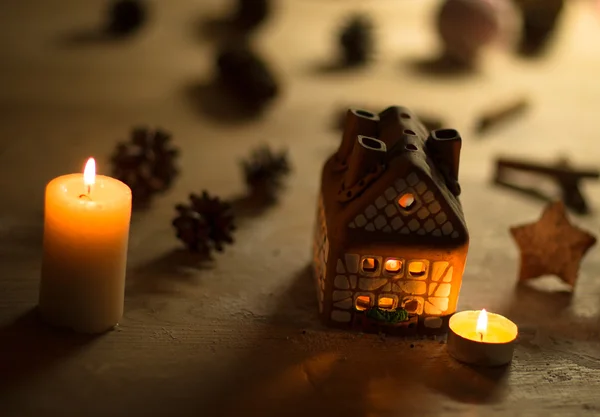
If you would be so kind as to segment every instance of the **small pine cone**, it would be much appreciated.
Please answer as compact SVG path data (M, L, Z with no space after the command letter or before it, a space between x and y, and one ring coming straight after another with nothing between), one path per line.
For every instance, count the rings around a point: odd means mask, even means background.
M287 155L287 151L282 151L278 153L272 151L269 147L265 145L254 150L247 160L242 161L242 166L246 183L253 194L263 194L271 197L275 197L275 195L283 185L283 178L290 173L291 169Z
M130 143L119 143L112 158L113 166L113 176L128 185L132 191L134 203L146 203L156 193L164 191L169 188L177 175L178 171L175 165L175 161L178 156L178 150L168 145L171 139L169 134L161 130L152 131L144 128L135 128L132 133Z
M146 12L144 6L140 1L132 0L118 0L110 6L109 14L108 31L116 36L122 36L130 34L136 31L144 22L146 18Z
M252 29L256 27L269 16L271 10L270 1L268 0L238 0L237 8L234 15L234 22L240 27L247 30Z
M212 197L204 190L201 196L194 194L190 194L191 205L192 209L198 213L203 219L208 227L209 231L208 235L215 249L220 252L224 249L224 244L231 244L234 242L232 233L235 229L233 210L230 204L226 202L222 202L218 197Z
M565 0L545 0L545 2L529 0L516 0L516 4L521 10L522 19L521 44L521 49L526 52L533 53L543 52L544 49L553 37L562 13L564 9Z
M176 206L178 214L172 223L176 230L176 234L179 239L184 242L187 247L190 251L207 255L210 253L209 236L210 229L204 219L190 206L181 204Z
M256 109L260 109L267 103L276 97L279 91L277 83L271 71L264 60L250 50L247 46L241 45L227 47L218 54L216 62L220 80L241 102L246 104L249 108Z
M339 44L341 48L342 55L344 62L348 65L358 65L367 62L371 56L373 48L372 25L368 18L361 16L354 16L345 27L343 27L339 36Z

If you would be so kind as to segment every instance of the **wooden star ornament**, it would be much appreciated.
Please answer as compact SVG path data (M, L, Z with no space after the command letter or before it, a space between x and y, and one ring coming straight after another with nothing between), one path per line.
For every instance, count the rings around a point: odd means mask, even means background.
M565 206L560 200L546 206L540 219L536 222L520 226L512 227L510 231L521 251L520 281L526 280L544 275L555 275L574 288L577 279L580 263L585 254L596 242L596 237L585 231L571 224L567 216Z

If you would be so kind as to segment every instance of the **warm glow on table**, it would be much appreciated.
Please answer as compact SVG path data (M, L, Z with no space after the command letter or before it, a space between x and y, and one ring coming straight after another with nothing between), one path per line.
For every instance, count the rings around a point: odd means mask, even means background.
M126 263L131 206L131 191L127 185L110 177L95 174L95 163L92 158L86 165L85 174L70 174L53 179L46 187L45 202L44 247L40 291L40 309L43 317L51 323L84 332L96 333L107 330L117 324L122 315L123 307Z

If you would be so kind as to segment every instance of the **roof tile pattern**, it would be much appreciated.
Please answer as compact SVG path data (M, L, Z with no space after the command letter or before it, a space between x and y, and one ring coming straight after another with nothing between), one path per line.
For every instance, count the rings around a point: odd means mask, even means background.
M412 172L403 179L399 179L381 195L360 214L358 214L347 226L354 229L363 229L369 232L380 231L386 233L415 234L419 235L448 236L458 239L460 227L453 225L437 200L435 194L419 176L416 172ZM411 193L415 200L407 209L400 206L398 200L407 193Z

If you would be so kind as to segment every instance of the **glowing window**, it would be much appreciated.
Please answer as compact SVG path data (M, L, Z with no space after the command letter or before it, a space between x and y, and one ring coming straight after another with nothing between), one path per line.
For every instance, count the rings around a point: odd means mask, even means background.
M385 271L390 274L398 274L400 271L402 267L402 261L398 259L387 259L385 263Z
M408 273L409 277L414 278L421 278L425 276L427 272L427 263L423 261L413 261L409 263L408 269Z
M412 300L406 300L404 303L403 308L409 313L418 313L420 309L420 305L419 301L415 299L410 299Z
M394 299L390 297L380 297L378 301L378 307L384 309L393 309L394 305Z
M410 210L414 207L415 203L415 198L413 194L409 193L404 193L406 194L401 195L398 200L398 204L402 209L406 210Z
M369 296L361 295L362 296L357 296L355 302L355 306L356 310L360 311L364 311L370 308L371 306L371 300Z
M362 261L362 270L365 272L376 272L378 268L378 260L372 257L365 257Z

